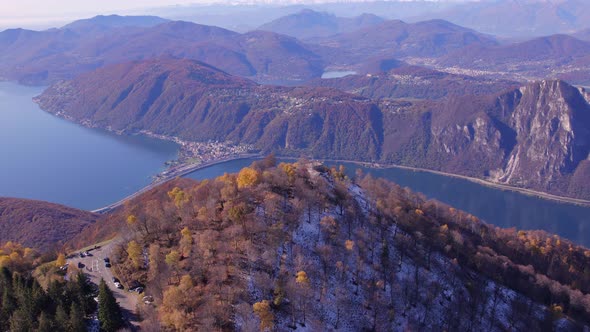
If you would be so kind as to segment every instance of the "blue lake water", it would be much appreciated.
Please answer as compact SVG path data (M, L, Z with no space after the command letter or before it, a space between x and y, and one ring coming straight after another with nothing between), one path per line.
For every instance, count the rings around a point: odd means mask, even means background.
M0 83L0 196L9 196L45 200L89 210L105 206L130 194L150 183L150 177L164 168L164 162L175 158L179 149L175 144L149 138L120 136L100 130L86 128L43 112L30 99L42 92L41 88L25 87L10 83ZM425 172L417 172L399 169L378 169L362 168L365 172L388 179L475 215L488 222L503 227L515 227L519 229L542 229L562 236L590 247L590 208L554 202L513 192L486 187L469 181ZM235 172L251 163L254 159L242 159L215 165L190 173L187 177L201 180L218 176L228 172ZM353 174L359 165L345 163L347 170Z
M572 240L580 244L590 247L590 207L584 207L566 203L561 203L519 193L485 186L463 179L450 177L436 174L395 168L381 169L362 168L365 173L369 173L376 177L382 177L390 180L404 187L408 187L414 191L423 193L427 198L433 198L470 213L487 222L505 228L515 227L520 230L544 230ZM358 164L342 164L350 171L358 169Z
M178 151L177 144L139 136L127 137L96 129L89 129L56 117L41 110L31 99L42 92L44 88L26 87L12 83L0 82L0 196L6 196L45 200L83 209L96 209L118 200L138 190L151 182L150 176L154 175L164 169L164 162L176 158Z
M551 201L511 191L506 191L484 186L462 179L444 176L427 172L419 172L397 168L379 169L367 168L351 163L342 163L345 167L350 176L354 176L355 169L361 168L365 173L369 173L376 177L382 177L397 183L403 187L408 187L416 192L421 192L429 198L433 198L470 213L489 223L506 228L514 227L518 229L529 230L541 229L572 240L577 243L590 247L590 208ZM237 172L242 168L249 165L255 159L243 159L216 165L190 173L187 177L200 180L219 176L225 173ZM326 163L332 167L341 163Z

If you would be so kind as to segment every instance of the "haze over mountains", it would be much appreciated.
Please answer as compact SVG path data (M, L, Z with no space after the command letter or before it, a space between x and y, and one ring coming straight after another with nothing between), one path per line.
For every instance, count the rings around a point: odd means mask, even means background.
M0 61L0 77L30 84L45 84L64 78L70 78L78 74L107 64L160 56L168 56L189 58L208 62L234 74L256 78L262 81L298 81L320 76L322 71L321 59L300 42L290 37L260 31L242 34L219 28L178 21L143 28L139 27L123 28L112 26L106 31L100 28L80 29L82 25L89 26L89 22L76 23L63 28L37 32L25 30L7 30L0 33ZM105 27L102 23L102 18L95 18L98 27ZM131 20L128 24L133 24L135 20Z
M533 1L500 0L472 3L420 2L382 2L335 4L343 10L368 9L348 16L307 9L266 21L255 21L258 29L237 32L223 27L150 16L99 16L44 31L13 29L0 32L0 79L49 87L33 100L45 111L82 125L128 135L143 134L174 141L183 147L201 144L214 147L172 161L161 179L100 215L43 202L0 197L0 289L14 271L44 280L53 298L68 298L64 281L74 276L75 257L69 269L63 256L50 265L51 254L111 240L104 252L105 270L94 265L82 271L101 278L112 273L125 285L118 298L138 302L129 285L141 285L146 296L134 309L147 330L335 330L358 331L402 330L495 331L520 330L587 330L590 322L590 250L546 232L496 228L473 216L394 184L340 168L330 168L306 159L358 161L437 171L509 189L524 188L535 195L590 205L590 93L582 85L590 83L590 48L584 18L590 14L581 0ZM48 304L47 313L17 308L6 290L0 305L0 329L16 330L22 321L30 326L19 330L42 330L43 321L60 320L76 312L70 304L59 310ZM179 178L188 169L243 156L235 147L243 145L267 157L238 172L201 181ZM413 18L393 19L390 12L370 13L376 8L405 8ZM511 40L488 33L512 30L523 39ZM304 157L297 164L277 163L275 157ZM49 254L44 258L18 244L2 245L11 240ZM100 324L105 322L104 308L97 311ZM499 17L511 19L503 26L493 20ZM329 72L338 78L320 78ZM222 146L229 154L216 154ZM465 18L473 10L475 20Z
M557 35L542 37L516 43L500 43L494 37L441 20L433 20L411 23L395 20L386 20L370 15L346 18L306 10L270 23L260 28L274 31L253 31L242 34L221 28L180 21L168 21L154 17L135 17L101 16L68 24L62 28L38 32L19 29L0 31L0 78L15 80L27 84L46 84L62 79L72 78L79 74L108 64L164 56L193 59L205 62L232 74L252 79L260 83L301 84L311 79L319 78L323 72L332 68L342 68L362 73L370 73L390 69L405 62L459 73L520 81L549 78L562 78L574 83L587 84L588 58L585 53L590 43L568 35ZM304 37L305 42L281 33ZM309 25L323 29L308 29ZM298 31L297 26L307 27Z
M549 1L527 0L484 0L479 1L371 1L338 3L322 2L311 2L287 6L266 6L260 3L254 5L236 4L232 6L225 6L220 4L198 5L179 8L164 8L149 12L175 19L189 20L244 31L254 29L264 23L273 21L284 16L295 14L306 8L321 12L329 12L341 17L351 18L366 13L377 15L386 19L399 19L411 22L434 19L442 19L486 33L507 37L527 37L547 35L559 33L569 33L586 28L590 17L586 0L561 0Z
M307 9L300 12L277 19L263 25L258 28L260 30L265 30L292 36L301 39L308 39L318 37L323 37L352 31L376 25L384 21L381 17L371 14L364 14L350 18L338 17L334 15L323 12L318 12Z

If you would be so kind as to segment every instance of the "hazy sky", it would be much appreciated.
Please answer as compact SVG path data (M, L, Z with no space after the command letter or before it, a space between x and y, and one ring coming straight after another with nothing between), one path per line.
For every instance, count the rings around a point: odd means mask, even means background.
M110 14L114 13L123 14L131 14L140 13L142 9L157 7L197 3L204 0L0 0L0 29L8 27L36 27L43 28L54 25L53 26L83 17L87 17L99 14Z
M137 9L141 8L165 6L169 5L197 3L200 1L198 0L106 0L0 0L0 16L4 17L9 16L25 17L29 16L58 16L64 14L80 13L99 12L108 12Z
M343 0L0 0L0 30L19 27L37 29L45 29L51 27L58 27L77 19L90 17L100 14L110 14L139 15L147 13L153 14L157 12L147 10L170 6L217 2L229 3L234 2L243 3L247 2L280 3L293 3L334 2ZM459 2L468 1L482 1L480 0L418 0L422 1ZM417 1L415 0L392 0L396 1Z

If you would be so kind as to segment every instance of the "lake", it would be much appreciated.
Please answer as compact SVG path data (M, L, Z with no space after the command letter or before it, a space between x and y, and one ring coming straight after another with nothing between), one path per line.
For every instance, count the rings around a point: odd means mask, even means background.
M25 87L10 83L0 83L0 195L45 200L90 210L105 206L133 193L151 182L150 177L164 169L164 162L176 158L178 147L174 143L138 136L121 136L101 130L85 128L42 111L30 98L41 93L42 88ZM559 235L590 247L590 208L554 202L513 192L483 186L466 180L429 173L398 169L371 169L343 163L352 175L358 167L373 175L385 178L466 211L490 223L503 227L515 227L519 229L542 229ZM214 165L191 173L187 177L201 180L218 176L228 172L235 172L250 164L255 159L242 159Z
M354 75L357 73L354 71L326 71L328 72L324 72L321 76L322 79L326 79L339 78L344 77L350 75Z
M426 172L420 172L397 168L377 169L362 167L356 164L348 163L326 163L330 166L343 164L350 176L354 176L355 170L360 168L365 172L377 177L382 177L397 183L403 187L408 187L416 192L421 192L429 198L433 198L470 213L489 223L505 228L514 227L518 229L530 230L541 229L565 237L590 248L590 208L551 201L511 191L506 191L481 185L464 179L455 178ZM187 177L201 180L207 178L217 177L225 172L229 173L236 172L252 163L255 159L243 159L216 165L190 173Z
M133 193L151 182L151 177L164 169L164 162L177 158L178 146L174 143L138 136L121 136L101 130L86 128L54 116L41 110L31 99L42 92L44 88L23 86L12 83L0 82L0 196L5 196L45 200L83 209L91 210L107 205Z

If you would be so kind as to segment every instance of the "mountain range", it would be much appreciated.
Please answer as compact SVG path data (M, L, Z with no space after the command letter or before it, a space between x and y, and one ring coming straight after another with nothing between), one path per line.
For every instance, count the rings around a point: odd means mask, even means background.
M573 197L588 198L588 184L584 179L589 149L590 107L586 92L559 80L541 81L511 88L511 83L498 82L498 87L506 86L506 90L497 92L475 86L472 80L460 80L458 76L446 75L458 87L463 83L479 93L467 95L453 95L437 100L396 99L396 80L387 81L381 86L365 87L363 94L382 98L375 100L329 88L267 86L230 75L207 65L189 60L161 59L113 65L52 86L36 99L42 109L76 121L130 133L147 130L157 134L170 135L191 141L215 140L253 144L262 151L290 155L308 155L312 157L384 162L440 170ZM408 97L442 97L444 92L423 94L409 87L422 85L419 76L407 75L405 85ZM436 83L441 89L447 92L445 83ZM444 82L444 74L438 73L440 82ZM389 90L393 95L378 94ZM369 91L376 87L381 89L374 93Z
M464 28L442 20L432 20L413 23L408 23L397 20L391 20L351 32L343 33L313 40L317 44L327 48L323 50L327 63L335 66L353 66L378 59L415 58L436 58L460 50L469 46L477 46L481 47L497 45L497 41L491 36L482 34L470 29ZM327 54L327 50L333 51Z
M516 78L521 77L529 79L554 78L566 79L574 83L586 84L590 73L587 68L590 61L589 53L590 49L590 42L580 40L568 35L552 35L512 44L482 47L478 45L471 46L457 52L451 53L436 60L437 65L442 68L446 67L461 68L493 77L507 77Z
M586 0L491 0L469 1L439 1L405 0L403 1L315 1L291 2L269 5L258 1L234 2L230 4L197 4L180 8L170 7L161 8L150 12L175 19L188 20L244 31L254 29L262 24L306 10L332 13L340 17L353 17L366 13L377 15L386 19L398 19L410 22L422 21L438 18L490 34L506 37L528 38L561 33L569 33L587 28L590 16Z
M0 32L0 79L18 81L25 84L48 84L111 64L160 57L186 58L205 62L231 74L248 78L260 83L290 85L299 85L319 77L326 71L345 69L364 74L387 70L406 64L419 65L466 75L521 81L549 78L564 79L576 84L587 84L589 58L585 54L590 47L588 42L566 35L552 35L519 42L500 42L494 37L439 19L409 23L398 20L386 20L370 15L347 18L307 10L274 21L260 28L277 32L257 30L244 33L239 33L221 28L180 21L169 21L155 17L99 16L91 19L78 21L60 28L41 31L14 29ZM300 30L301 22L313 22L322 29ZM281 32L305 38L304 42Z
M424 15L419 16L422 20L434 16L487 33L506 36L531 37L576 31L587 27L590 11L586 0L558 0L554 1L522 0L494 0L490 1L470 1Z
M19 29L7 30L0 33L0 77L28 84L47 84L60 79L71 78L79 74L108 64L162 56L181 57L204 61L237 75L253 78L265 82L297 82L322 75L322 59L296 39L268 32L257 31L241 34L220 28L179 21L171 22L145 27L146 21L125 19L128 25L141 23L142 27L120 27L124 24L120 22L107 30L102 29L103 18L98 17L89 22L77 22L59 29L53 29L39 32Z
M353 31L376 25L386 20L373 14L364 14L354 17L349 18L345 17L340 17L324 12L317 12L309 9L305 9L299 12L282 17L260 26L258 30L270 31L294 37L303 40L329 36Z
M584 40L584 31L510 42L439 19L416 21L387 20L370 14L347 18L306 10L263 24L259 30L241 33L218 27L154 17L100 16L44 31L14 29L0 32L0 79L50 85L35 101L43 110L73 122L126 134L165 135L180 143L217 141L222 144L248 144L268 156L237 172L202 181L177 178L152 187L102 215L49 203L13 198L0 198L0 262L3 283L19 284L9 271L28 274L33 290L43 281L54 302L71 295L65 282L82 266L74 263L63 271L65 252L107 241L100 254L125 290L115 294L128 300L130 285L140 285L145 297L135 308L145 330L334 330L367 331L396 330L493 331L522 330L587 330L590 323L590 250L542 231L503 229L489 225L476 217L386 181L339 168L329 168L308 158L367 162L427 169L560 196L590 200L590 92L566 82L587 83L590 43ZM480 14L513 9L513 16L532 12L552 22L570 21L572 29L586 13L579 0L548 1L547 5L533 5L531 1L502 0L445 7L450 17L477 7ZM39 330L49 319L38 314L42 296L21 296L19 309L13 295L6 290L0 303L0 327L25 326ZM45 315L67 326L76 306L68 304L59 310L48 305ZM322 73L333 70L351 75L322 80ZM538 18L522 17L533 33L544 29L534 24ZM277 163L275 157L305 157L297 163ZM104 325L105 309L98 309L98 320ZM481 16L470 25L490 23ZM521 23L509 22L504 29Z

